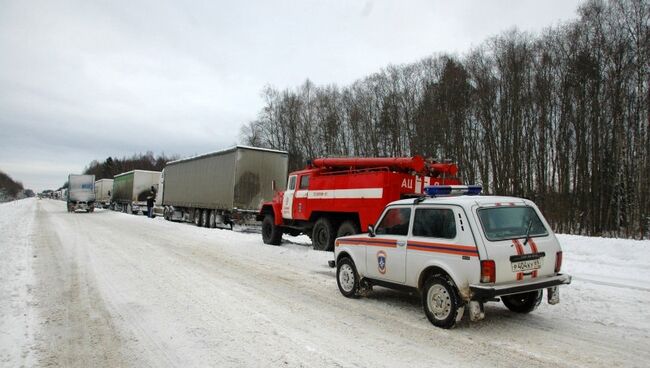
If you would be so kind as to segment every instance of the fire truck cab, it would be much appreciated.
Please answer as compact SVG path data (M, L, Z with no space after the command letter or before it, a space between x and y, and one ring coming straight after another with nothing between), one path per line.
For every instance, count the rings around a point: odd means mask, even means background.
M262 221L262 235L265 243L279 245L283 232L294 236L303 233L311 237L315 250L333 250L336 237L356 234L374 222L387 204L392 201L421 195L425 186L436 184L460 184L456 176L458 169L455 164L426 161L420 156L397 158L319 158L310 162L305 169L293 172L288 176L287 189L283 192L277 192L272 202L264 203L257 217L258 221Z

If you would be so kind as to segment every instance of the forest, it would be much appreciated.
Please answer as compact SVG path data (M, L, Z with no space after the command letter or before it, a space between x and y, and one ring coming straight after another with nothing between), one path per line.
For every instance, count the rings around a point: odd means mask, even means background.
M24 189L22 183L14 180L8 175L0 170L0 202L10 201L18 197L22 193Z
M115 175L137 169L141 170L162 171L168 161L172 161L178 159L178 155L167 156L163 153L156 156L150 151L144 154L135 154L130 157L117 158L109 157L102 162L94 160L84 169L84 174L95 175L96 180L107 178L112 179Z
M302 85L284 89L268 86L261 92L265 102L256 119L242 126L240 136L244 144L287 150L290 154L290 169L302 168L308 159L323 156L402 156L419 155L458 163L463 182L483 185L484 193L527 197L538 204L557 232L601 236L648 237L650 232L650 122L649 118L650 4L642 0L591 0L580 5L575 20L548 28L536 35L513 29L485 40L482 44L461 55L437 54L407 65L392 65L346 86L317 85L307 79Z

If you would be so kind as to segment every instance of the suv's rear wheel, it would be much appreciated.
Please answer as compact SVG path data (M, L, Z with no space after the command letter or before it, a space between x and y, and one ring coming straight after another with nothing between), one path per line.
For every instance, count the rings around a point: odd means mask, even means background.
M423 305L424 311L427 317L432 324L438 327L449 329L455 325L458 309L460 304L458 294L455 287L448 278L438 275L434 275L427 279L422 295Z
M320 217L316 222L313 228L312 237L313 249L318 250L324 251L328 251L333 250L335 238L334 229L330 220L326 217Z
M275 225L274 216L271 214L266 214L263 220L262 225L262 235L264 243L274 245L280 245L282 236L282 232L281 228Z
M359 288L359 277L355 266L353 261L349 258L346 257L341 259L337 262L337 284L341 293L346 297L351 298L358 296Z
M510 310L517 313L529 313L533 311L541 302L543 293L541 289L537 291L535 291L511 295L503 296L502 300L505 306Z

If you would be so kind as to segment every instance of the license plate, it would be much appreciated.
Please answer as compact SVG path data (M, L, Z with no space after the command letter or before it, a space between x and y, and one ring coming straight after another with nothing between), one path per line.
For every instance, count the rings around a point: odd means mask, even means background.
M511 263L512 271L513 272L524 272L533 270L541 268L542 264L542 258L537 258L539 259L528 260L516 262Z

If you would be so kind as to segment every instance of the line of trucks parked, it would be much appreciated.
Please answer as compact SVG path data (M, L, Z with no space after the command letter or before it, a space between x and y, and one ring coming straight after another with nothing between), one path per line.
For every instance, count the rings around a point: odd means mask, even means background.
M264 243L279 245L283 234L308 234L316 250L335 250L335 259L328 263L336 269L337 286L345 297L354 297L372 290L374 285L415 291L420 294L425 314L433 325L450 329L461 319L466 308L472 321L484 318L484 303L501 300L512 312L529 313L540 304L545 288L549 305L559 303L559 286L569 284L572 277L561 273L562 250L550 227L533 202L513 197L479 196L481 186L460 186L457 165L426 160L419 156L395 158L319 158L309 161L304 169L288 173L288 152L237 145L225 150L169 162L161 172L135 170L96 181L93 175L69 175L68 211L85 210L91 213L96 205L134 214L144 212L148 197L156 196L157 212L169 221L190 222L203 227L232 227L236 225L260 225Z
M69 211L84 210L91 213L96 206L133 214L146 213L146 200L153 188L155 195L155 213L170 221L191 222L199 226L214 228L231 228L235 225L261 225L263 241L268 244L279 245L283 234L295 235L306 234L311 238L315 250L333 250L336 237L358 233L376 220L387 204L395 200L422 195L425 186L437 184L459 184L457 165L426 160L419 156L396 158L318 158L310 161L304 169L288 173L288 152L239 145L228 149L169 162L161 172L141 170L134 170L116 175L113 179L101 179L96 181L93 175L70 175L67 199Z

